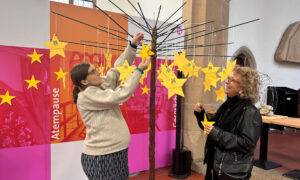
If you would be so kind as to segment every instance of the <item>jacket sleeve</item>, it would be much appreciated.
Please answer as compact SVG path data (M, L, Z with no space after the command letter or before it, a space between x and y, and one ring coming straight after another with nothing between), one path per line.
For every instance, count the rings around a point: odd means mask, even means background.
M119 86L116 90L108 89L103 89L93 86L89 87L79 94L78 105L80 108L88 110L99 110L110 109L115 106L125 102L131 97L135 90L139 82L140 76L141 78L141 73L137 70L135 70L123 85Z
M132 65L134 60L136 56L136 50L138 49L131 47L130 44L118 58L115 62L114 65L114 67L118 67L123 65L126 59L128 61L129 65Z
M226 131L224 131L218 127L214 126L214 127L211 132L210 131L209 137L216 141L219 147L226 150L236 151L245 153L254 150L256 146L256 144L260 135L260 131L262 122L261 116L258 110L254 107L249 106L251 107L246 107L246 109L242 115L239 123L238 128L236 131L236 134Z

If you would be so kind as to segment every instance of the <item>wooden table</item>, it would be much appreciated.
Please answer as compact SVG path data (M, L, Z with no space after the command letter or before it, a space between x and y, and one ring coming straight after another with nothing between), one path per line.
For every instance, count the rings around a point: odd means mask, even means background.
M263 124L261 129L260 146L260 151L259 160L254 160L254 165L261 168L266 169L266 170L276 168L282 166L280 164L273 162L267 160L268 146L268 138L269 126L270 124L286 126L287 127L297 128L300 129L300 118L293 118L285 116L275 115L271 116L262 116ZM289 172L284 174L284 176L290 177L288 175Z

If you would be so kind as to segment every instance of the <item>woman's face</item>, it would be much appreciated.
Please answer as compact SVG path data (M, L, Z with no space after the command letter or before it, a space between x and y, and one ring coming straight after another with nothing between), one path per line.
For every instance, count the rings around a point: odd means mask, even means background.
M98 68L96 67L92 64L90 64L90 66L88 70L88 74L86 80L88 84L86 85L93 86L99 86L105 81L101 78L100 74L101 75Z
M237 73L234 72L232 76L228 77L228 78L225 82L226 86L225 89L225 93L226 93L228 97L233 97L239 94L239 91L242 91L243 89L240 85L240 83L241 75Z

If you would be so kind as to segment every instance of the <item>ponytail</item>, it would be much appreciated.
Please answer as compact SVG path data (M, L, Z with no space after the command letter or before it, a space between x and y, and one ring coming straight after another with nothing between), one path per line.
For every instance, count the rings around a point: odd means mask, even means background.
M77 104L78 94L80 91L79 87L78 86L74 86L73 93L73 100L75 104Z

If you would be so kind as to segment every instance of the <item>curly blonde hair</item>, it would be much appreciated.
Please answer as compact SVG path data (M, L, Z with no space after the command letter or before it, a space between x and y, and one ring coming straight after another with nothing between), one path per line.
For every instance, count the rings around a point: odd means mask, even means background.
M240 86L244 88L244 91L242 91L239 93L239 97L243 99L249 99L254 105L259 99L259 92L260 84L261 84L259 75L257 70L247 67L235 66L235 69L234 67L233 72L239 74L240 76L240 83L239 81Z

